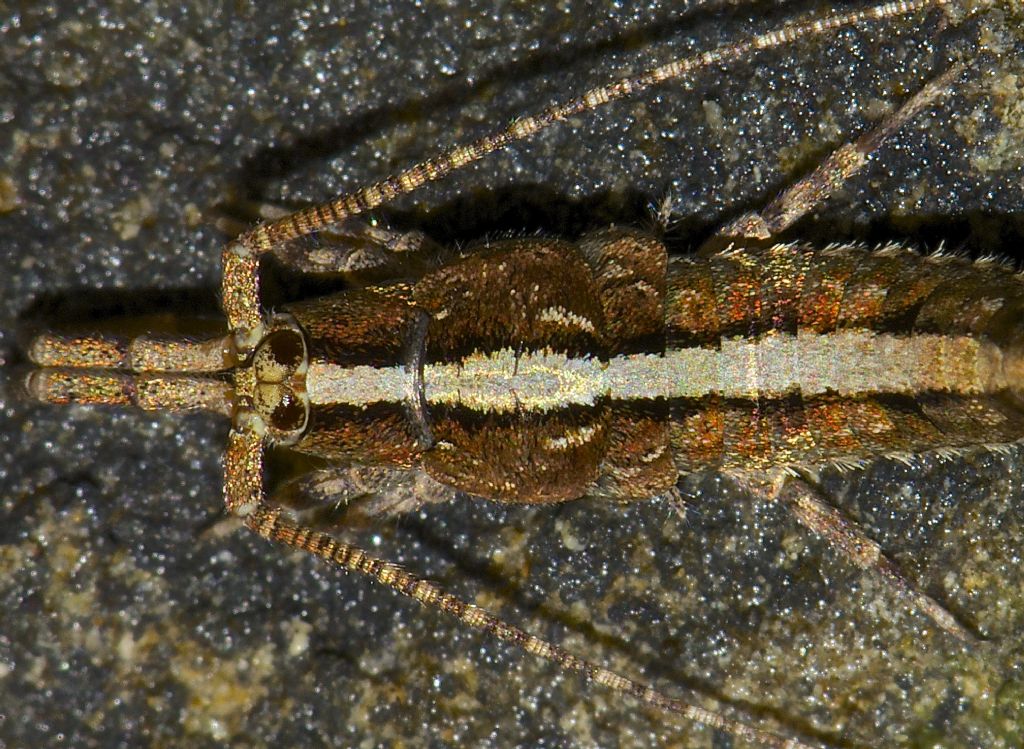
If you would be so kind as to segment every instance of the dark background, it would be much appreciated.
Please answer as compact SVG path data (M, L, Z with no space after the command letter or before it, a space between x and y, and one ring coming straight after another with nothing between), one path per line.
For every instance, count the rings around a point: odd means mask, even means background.
M595 83L827 8L822 4L630 4L571 1L562 3L357 3L323 14L319 4L181 4L164 11L134 3L62 3L52 10L0 11L0 376L6 386L0 407L0 746L73 746L734 746L712 731L661 716L486 639L393 594L252 538L221 518L219 459L227 426L214 418L34 406L16 397L20 334L41 324L91 326L123 313L217 314L219 233L212 208L251 199L301 204L353 188ZM857 574L776 507L759 507L718 477L689 482L702 495L686 522L658 502L625 507L583 502L536 510L458 503L355 534L365 544L597 660L709 705L844 746L1019 746L1024 743L1023 454L1015 448L914 464L880 461L852 474L825 473L838 505L859 519L917 582L992 640L985 648L963 647L899 606L874 580ZM649 225L648 205L671 195L680 219L668 237L676 252L691 249L728 218L758 205L912 93L957 55L974 57L974 69L953 97L906 128L826 209L790 234L816 242L901 240L923 248L1017 256L1024 236L1024 82L1018 9L1007 3L956 29L936 11L803 42L607 107L488 160L377 215L452 242L533 231L570 236L612 222Z

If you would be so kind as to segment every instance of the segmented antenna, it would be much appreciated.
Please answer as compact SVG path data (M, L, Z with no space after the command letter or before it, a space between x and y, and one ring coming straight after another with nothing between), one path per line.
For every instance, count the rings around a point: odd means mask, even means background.
M738 61L758 51L779 47L801 38L819 35L868 21L881 20L952 4L953 0L901 0L864 9L786 25L740 42L724 45L688 58L667 62L636 75L593 88L578 97L550 106L538 114L517 119L506 128L465 145L456 146L379 182L259 226L239 238L239 242L255 254L262 254L283 243L303 236L385 204L402 195L413 192L428 182L435 181L517 141L528 138L570 117L596 109L608 103L643 91L664 82L682 78L695 71L714 65Z

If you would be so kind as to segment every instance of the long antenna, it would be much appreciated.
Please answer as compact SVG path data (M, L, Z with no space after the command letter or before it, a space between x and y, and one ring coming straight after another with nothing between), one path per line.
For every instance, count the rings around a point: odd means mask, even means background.
M465 145L456 146L376 183L254 228L239 238L238 242L255 255L266 253L282 243L311 233L387 203L402 195L410 193L516 141L525 139L563 120L648 89L663 82L682 78L695 71L713 65L738 61L758 51L782 46L804 37L815 36L872 20L879 20L910 14L924 9L950 5L954 0L899 0L864 9L791 24L689 57L659 65L639 74L593 88L579 96L547 108L538 114L517 119L507 127Z
M813 749L801 741L759 729L681 699L672 698L643 683L617 673L576 655L551 642L533 635L446 591L438 585L411 573L399 565L374 557L362 549L321 532L295 525L283 518L281 510L261 503L244 517L245 525L264 538L304 551L345 570L362 574L428 607L437 609L458 619L462 624L482 631L502 641L510 643L569 672L579 673L585 678L621 694L629 695L642 703L758 744L768 749Z

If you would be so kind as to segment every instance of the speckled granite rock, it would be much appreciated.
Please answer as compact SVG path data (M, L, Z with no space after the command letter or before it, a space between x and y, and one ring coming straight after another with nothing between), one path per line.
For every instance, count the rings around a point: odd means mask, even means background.
M216 313L219 235L207 213L216 204L242 197L301 203L350 189L583 86L792 18L761 3L750 9L585 2L513 5L354 3L342 13L319 14L317 4L181 5L163 15L136 3L84 3L0 13L0 352L8 366L19 360L15 331L32 321L89 322L126 312ZM220 517L219 456L227 427L211 418L44 408L21 403L8 388L0 412L0 746L46 746L732 746L713 732L640 709L373 587L249 537ZM540 510L454 505L356 534L364 543L581 652L708 704L842 746L1011 747L1024 745L1024 558L1024 452L1015 450L915 465L881 462L859 472L825 477L839 505L857 517L915 579L992 639L985 648L963 647L893 605L891 595L840 562L775 507L759 507L714 476L694 483L702 497L685 523L659 503L622 507L581 503ZM972 252L1020 253L1024 197L1024 83L1018 7L1008 2L962 31L942 27L935 13L790 46L586 116L400 202L386 218L426 228L448 242L513 231L573 234L609 222L644 224L647 204L671 193L680 217L672 245L683 252L740 210L755 206L921 85L950 53L978 49L977 69L948 104L907 128L865 173L797 233L814 241L904 239L932 248L941 238Z

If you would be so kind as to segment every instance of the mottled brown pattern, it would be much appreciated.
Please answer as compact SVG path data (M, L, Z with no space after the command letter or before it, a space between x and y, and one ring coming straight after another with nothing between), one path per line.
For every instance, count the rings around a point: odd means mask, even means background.
M380 463L407 467L415 464L422 450L419 433L403 405L379 403L360 408L337 405L312 407L310 415L310 425L303 437L293 448L297 451L337 461L370 464Z
M991 327L999 339L1015 339L1020 324L1006 312L1020 310L1021 282L997 267L953 258L927 258L895 246L873 253L857 247L834 247L822 253L800 245L776 245L666 263L662 244L636 231L609 230L588 236L579 247L549 239L501 242L424 277L411 293L406 286L363 289L327 299L330 315L348 324L323 327L328 314L311 303L290 308L308 331L326 330L327 340L313 343L314 352L374 355L379 365L401 365L409 355L412 297L432 314L426 343L429 357L451 362L500 350L542 350L600 357L632 350L642 340L650 353L700 344L716 348L726 339L870 329L908 336L920 327L949 334L981 336ZM1024 432L1018 404L1011 398L985 394L969 398L941 392L809 396L797 391L748 399L694 398L665 404L652 400L601 405L525 410L499 417L482 409L428 407L424 415L435 443L424 456L424 466L438 480L477 495L515 502L559 501L591 492L623 499L660 493L672 485L677 473L710 469L756 469L860 460L874 455L1014 441ZM417 461L423 429L409 420L408 406L380 406L370 411L319 407L298 449L359 461L410 464ZM959 360L959 349L930 348L939 385L970 380L972 364ZM748 373L753 382L776 363L752 353ZM665 298L664 323L655 319L654 301ZM576 445L582 425L597 429ZM857 362L835 360L838 370L858 367Z
M408 335L415 325L417 313L411 301L412 290L408 285L397 283L393 285L350 290L333 296L285 306L285 310L294 316L307 335L310 359L349 365L362 364L378 366L388 366L405 361Z
M713 279L706 269L706 262L694 255L680 258L672 258L668 267L665 319L667 345L677 347L703 345L718 347L720 326Z
M428 362L456 361L475 352L488 352L507 348L517 352L548 349L573 355L589 354L600 351L604 317L591 272L576 248L567 242L543 239L525 239L500 242L428 275L415 285L414 301L434 318L428 329L426 351ZM568 322L551 319L560 315L566 317Z
M671 452L668 404L663 401L650 401L642 403L612 403L610 432L601 468L601 479L596 493L623 500L642 499L660 495L674 486L679 478Z
M579 249L592 268L604 314L604 337L609 357L633 351L659 352L664 348L664 318L667 264L667 253L664 244L650 235L639 231L621 228L610 228L586 236L579 242Z
M953 330L974 335L984 335L994 313L998 311L1001 301L1006 298L1020 297L1022 290L1021 282L997 266L970 264L964 259L950 259L950 276L957 275L936 288L924 303L916 321L917 330L947 332Z
M853 401L833 395L827 395L803 402L805 424L807 429L816 436L816 452L807 457L812 462L828 462L838 456L854 455L861 445L860 436L855 426L862 401Z
M608 432L607 415L605 409L568 409L546 414L527 412L504 414L466 412L460 409L438 408L432 414L432 431L436 441L434 447L423 455L423 467L434 479L475 495L511 502L534 503L558 502L582 496L598 477L600 465L607 449Z
M680 473L688 473L706 469L721 460L725 427L725 409L721 398L717 396L710 396L699 401L693 400L683 400L672 402L670 410L670 433L673 456Z
M759 405L758 411L763 420L768 413L767 419L773 428L770 432L773 452L777 460L787 463L795 463L801 461L812 463L828 458L828 454L823 451L804 406L805 397L800 394L792 393L784 397L769 401L762 401Z
M781 333L796 334L800 325L800 301L809 269L814 263L814 255L806 248L783 245L775 245L763 251L761 270L762 283L760 319L757 329L767 332L774 331Z
M844 248L821 253L819 258L809 265L802 290L799 297L799 322L800 328L823 334L835 330L843 307L843 297L847 283L863 253L848 250Z
M979 336L1001 343L1020 341L1023 283L997 265L973 263L962 258L924 257L904 248L890 247L875 253L856 247L837 247L818 253L797 244L745 250L733 249L701 261L688 259L671 262L665 335L677 346L699 343L716 347L714 337L755 336L775 331L828 333L840 329L868 329L908 335L917 332ZM673 448L680 471L712 467L744 468L854 460L877 454L1015 441L1024 435L1019 406L1008 394L970 398L926 392L917 397L891 396L844 398L824 394L807 400L794 393L782 400L738 401L725 404L712 397L700 402L679 402L672 405ZM934 366L943 373L969 372L961 361L936 359ZM1019 361L1019 342L1009 349ZM838 361L840 367L855 365Z
M918 407L944 437L947 444L954 447L971 445L1008 443L1020 439L1024 432L1024 410L1018 396L1005 392L991 396L968 398L956 398L933 394L924 394L916 398Z
M1012 442L1024 436L1024 418L1018 404L1002 395L971 398L933 393L914 397L894 395L848 398L832 395L804 398L794 395L786 399L724 402L717 398L672 403L672 450L680 473L705 470L760 469L784 465L807 466L831 462L853 462L879 455Z
M987 335L997 319L1005 323L1004 300L1020 310L1024 282L996 263L977 263L961 257L925 256L904 247L890 246L874 252L858 246L836 246L823 251L803 245L775 245L746 249L734 248L707 258L695 257L673 259L669 266L667 306L665 313L667 337L689 346L691 341L714 344L714 338L757 335L772 330L793 332L794 307L800 328L823 334L841 329L862 328L885 332Z
M876 262L888 262L892 266L886 281L888 290L881 314L881 320L874 324L875 329L902 332L910 330L921 332L946 332L922 328L919 316L920 308L939 286L955 281L964 271L960 263L922 262L918 254L906 248L894 247L881 253L856 253L869 258L877 258Z
M836 328L840 329L877 328L882 321L888 297L889 284L908 263L887 255L881 256L862 251L854 250L856 264L846 281Z
M757 337L766 331L762 317L764 284L762 274L763 263L759 253L743 251L723 253L715 257L705 270L710 275L715 292L715 303L719 325L719 337Z

